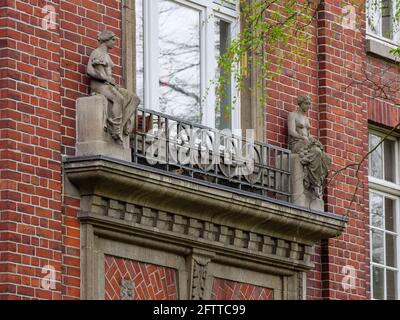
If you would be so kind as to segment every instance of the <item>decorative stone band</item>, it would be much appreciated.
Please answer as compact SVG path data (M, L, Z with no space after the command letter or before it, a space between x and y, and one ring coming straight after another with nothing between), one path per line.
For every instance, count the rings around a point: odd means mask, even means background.
M199 219L189 218L178 214L174 214L100 197L94 196L92 199L92 206L90 212L80 212L79 219L86 221L91 220L93 223L98 225L101 221L106 224L116 223L134 230L148 231L149 233L156 232L159 236L164 235L164 241L174 238L182 240L192 244L198 241L198 246L223 250L229 250L256 255L287 259L286 263L290 263L291 259L304 268L310 267L310 256L312 253L312 247L307 245L275 238L252 232L226 226L216 224Z
M346 219L330 213L316 212L277 200L269 201L245 194L237 193L174 177L136 164L100 157L67 159L63 164L66 176L79 190L81 197L81 211L79 217L83 223L94 225L97 234L121 238L121 240L135 242L168 250L175 250L181 254L188 252L194 248L211 251L216 254L214 260L234 264L245 263L259 269L270 267L302 271L312 268L310 257L312 245L319 240L340 235L346 224Z

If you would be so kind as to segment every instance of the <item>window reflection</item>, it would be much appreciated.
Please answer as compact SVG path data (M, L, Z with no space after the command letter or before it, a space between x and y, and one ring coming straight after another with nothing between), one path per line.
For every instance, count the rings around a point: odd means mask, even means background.
M379 228L383 228L384 227L383 222L383 196L378 195L374 193L371 193L370 197L370 201L371 221L371 225Z
M390 140L386 139L383 144L384 152L384 164L385 180L393 182L396 182L395 158L395 142Z
M372 258L373 262L381 264L385 264L384 257L384 233L380 231L374 230L372 230Z
M385 298L384 289L384 269L377 267L374 266L372 271L373 273L373 298L376 299L383 299Z
M382 144L379 144L381 140L381 138L377 136L371 134L369 137L369 150L374 150L372 149L377 148L371 153L370 158L370 175L376 178L378 178L382 179L383 177L383 173L382 152Z
M386 239L386 265L392 267L396 267L396 237L393 235L386 233L385 237Z
M192 122L201 123L201 103L200 98L201 94L200 81L200 12L191 8L184 6L169 0L159 0L159 60L160 76L159 80L160 88L160 95L159 99L160 111Z
M393 4L391 0L382 0L381 8L382 12L382 36L389 39L393 40L393 15L392 17L393 11Z

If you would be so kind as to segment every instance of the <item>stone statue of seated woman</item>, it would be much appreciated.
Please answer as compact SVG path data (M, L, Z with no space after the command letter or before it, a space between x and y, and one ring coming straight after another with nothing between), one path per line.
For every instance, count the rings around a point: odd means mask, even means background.
M302 172L295 172L299 169L299 164L292 161L292 182L293 202L304 206L308 206L312 200L322 200L323 185L328 173L328 168L331 162L330 157L323 151L323 147L321 143L310 135L310 122L306 114L310 108L311 102L309 97L301 96L298 99L298 110L289 113L288 120L289 147L292 153L292 158L301 164ZM311 199L307 200L311 195ZM318 209L324 209L319 207Z
M90 88L92 94L99 94L105 96L109 102L108 112L106 118L105 129L117 143L122 143L123 137L129 135L133 128L134 122L133 118L137 107L141 101L136 94L120 87L116 82L112 74L113 62L107 50L114 48L117 39L115 34L111 31L105 30L99 34L98 39L100 46L94 50L90 56L87 68L87 74L91 77Z

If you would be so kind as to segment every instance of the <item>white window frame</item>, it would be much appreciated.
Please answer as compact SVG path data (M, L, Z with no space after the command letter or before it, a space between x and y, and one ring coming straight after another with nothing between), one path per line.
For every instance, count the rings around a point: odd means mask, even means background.
M371 295L371 299L373 299L373 266L382 267L385 271L388 269L397 272L396 295L396 299L400 300L400 172L398 164L400 159L400 152L399 147L400 141L398 137L392 136L385 138L395 142L395 182L390 182L383 179L379 179L368 175L369 187L369 194L373 193L390 199L395 200L395 206L396 210L395 214L396 232L392 232L372 225L372 221L371 220L372 216L369 209L369 224L370 246L370 273ZM386 244L385 237L383 242L384 248L384 265L372 261L372 230L382 231L384 234L388 233L396 236L396 267L394 268L386 265ZM379 130L371 129L368 133L383 138L386 134ZM384 274L384 299L387 300L387 295L386 272ZM384 150L382 153L382 163L385 163L384 154ZM371 172L370 165L368 171Z
M201 97L202 125L215 128L215 108L216 104L215 81L215 76L216 64L214 50L214 17L225 21L229 23L231 28L230 32L232 40L238 34L240 25L239 1L237 2L235 10L218 4L211 0L170 0L182 5L201 11L201 22L206 28L201 28L200 35L200 69ZM143 81L144 91L144 108L159 110L159 96L160 92L159 83L159 75L158 60L159 56L158 35L158 5L157 1L143 0L143 32L144 46L143 51L144 77ZM240 120L240 114L239 93L236 88L235 78L231 74L231 96L236 98L236 104L232 105L231 116L231 129L240 129L241 125ZM212 45L208 45L207 42L212 41Z
M369 13L372 9L369 4L376 0L367 0L368 10L366 10L366 30L367 38L373 38L390 45L391 47L395 48L399 46L400 38L400 28L397 26L393 27L397 30L393 35L393 39L388 39L382 35L382 24L381 7L379 6L375 8L375 12ZM376 34L371 28L368 19L369 15L373 16L373 21L376 26ZM396 1L400 1L400 0L392 0L392 16L396 13Z

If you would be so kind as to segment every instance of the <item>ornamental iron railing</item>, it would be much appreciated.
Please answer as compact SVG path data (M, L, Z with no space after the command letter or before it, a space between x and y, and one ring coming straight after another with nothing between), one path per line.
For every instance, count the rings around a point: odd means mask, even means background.
M211 186L222 186L226 189L237 190L289 202L291 201L290 182L291 171L290 167L289 150L252 140L252 130L247 130L245 136L229 130L219 130L196 124L171 116L147 109L138 108L136 117L137 121L131 141L132 155L132 162L166 171L178 177L185 177L198 182L204 182Z

